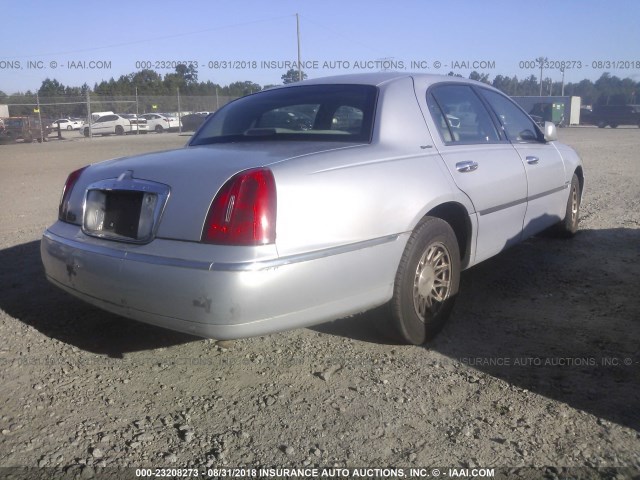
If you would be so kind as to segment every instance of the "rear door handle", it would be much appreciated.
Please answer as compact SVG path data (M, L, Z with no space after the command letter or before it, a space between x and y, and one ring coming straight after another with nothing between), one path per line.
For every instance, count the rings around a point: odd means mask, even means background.
M477 170L478 166L479 166L477 162L471 161L462 161L464 162L460 162L456 163L456 168L459 172L464 173L471 172Z
M538 163L539 162L539 158L535 156L527 156L526 159L527 163L531 165L534 165Z

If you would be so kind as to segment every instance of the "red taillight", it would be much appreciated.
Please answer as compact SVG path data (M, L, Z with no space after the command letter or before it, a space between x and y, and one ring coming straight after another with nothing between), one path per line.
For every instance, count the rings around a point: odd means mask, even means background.
M276 193L275 182L272 172L267 169L255 169L243 172L233 177L223 186L214 199L207 215L201 238L202 242L208 243L230 245L257 245L275 243L276 211Z
M77 181L82 173L87 167L87 166L81 168L70 173L64 185L59 206L59 220L73 222L77 219L73 218L68 218L68 209L69 205L68 204L71 193Z

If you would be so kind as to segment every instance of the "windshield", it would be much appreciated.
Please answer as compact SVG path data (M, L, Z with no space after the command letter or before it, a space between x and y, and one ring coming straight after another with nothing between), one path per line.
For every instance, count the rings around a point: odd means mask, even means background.
M189 143L191 145L262 140L304 140L327 141L369 142L371 138L377 91L376 87L363 85L307 85L265 91L244 97L228 104L210 117Z

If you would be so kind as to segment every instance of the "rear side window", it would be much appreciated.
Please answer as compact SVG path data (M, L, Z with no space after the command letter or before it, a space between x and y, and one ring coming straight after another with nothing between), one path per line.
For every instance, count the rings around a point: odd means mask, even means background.
M480 144L500 142L500 136L487 110L472 88L466 85L443 85L432 88L428 93L427 102L432 116L445 143L450 144Z

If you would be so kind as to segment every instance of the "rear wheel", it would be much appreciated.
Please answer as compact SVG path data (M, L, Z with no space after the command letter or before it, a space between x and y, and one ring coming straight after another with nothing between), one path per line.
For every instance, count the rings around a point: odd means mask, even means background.
M605 123L607 122L602 121L598 121L597 124L598 128L605 128L607 124Z
M89 137L90 133L89 128L84 128L83 133L85 137Z
M403 341L411 344L420 345L432 338L441 329L449 315L459 288L460 267L459 248L455 234L449 224L439 218L425 217L411 234L400 262L396 276L391 308L395 329Z

